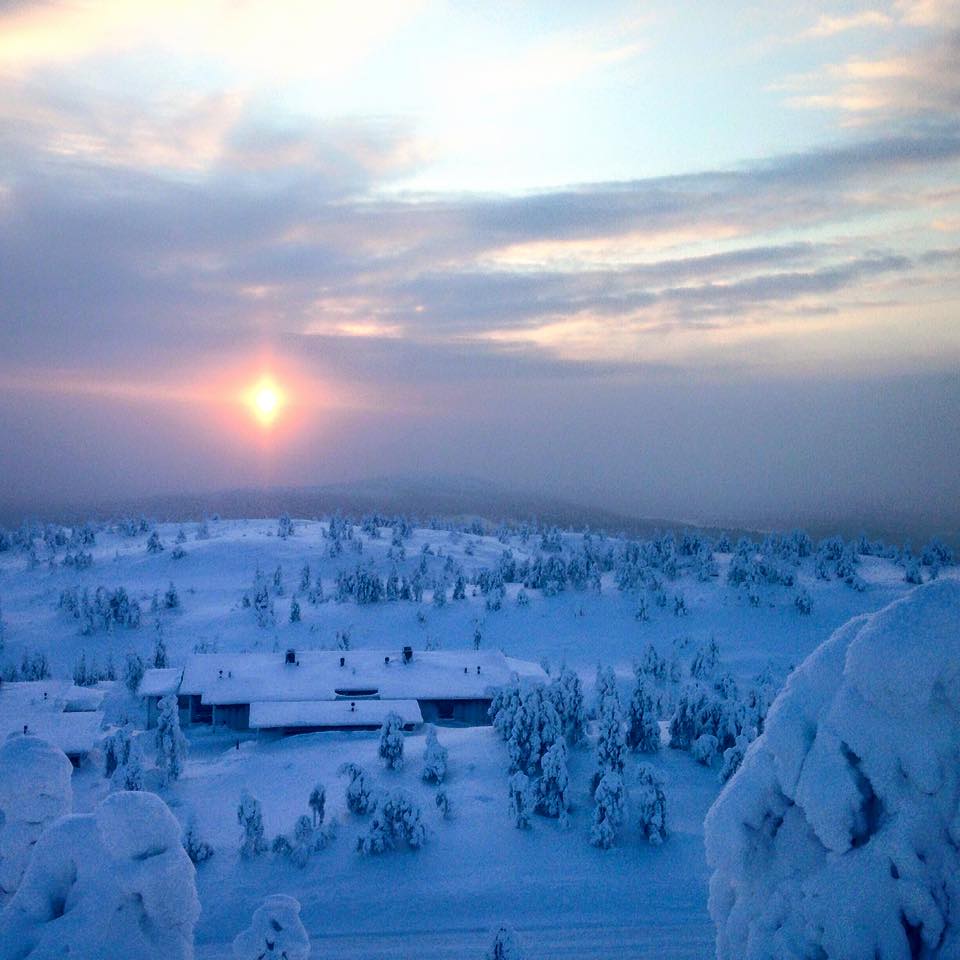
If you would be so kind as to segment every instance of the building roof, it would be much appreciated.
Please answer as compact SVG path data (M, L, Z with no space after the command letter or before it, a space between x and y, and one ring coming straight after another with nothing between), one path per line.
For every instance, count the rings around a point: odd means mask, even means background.
M397 713L405 725L422 723L422 715L417 700L361 700L260 701L251 703L249 725L255 729L309 727L321 726L343 727L381 725L390 712Z
M399 652L364 651L304 651L297 655L297 664L286 664L284 653L195 654L189 657L184 668L180 694L200 695L204 704L223 704L283 701L335 700L339 697L359 696L358 690L386 700L461 699L486 699L498 687L508 683L513 673L544 682L548 677L538 665L524 661L510 660L498 651L415 651L411 663L404 663ZM340 667L341 656L346 664Z
M180 687L183 674L183 668L152 668L144 671L138 690L139 696L163 696L176 693Z
M6 739L11 733L22 733L25 724L29 733L49 741L71 756L78 756L88 753L103 736L102 726L104 714L99 710L68 710L76 701L77 687L62 681L47 680L0 684L0 740ZM92 698L85 698L85 705L92 703Z

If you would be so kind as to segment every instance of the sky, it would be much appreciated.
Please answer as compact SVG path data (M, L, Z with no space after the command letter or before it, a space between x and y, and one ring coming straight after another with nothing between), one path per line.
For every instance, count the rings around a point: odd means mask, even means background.
M106 498L255 486L320 484L376 476L470 476L637 514L717 523L775 525L806 517L901 514L958 527L960 496L960 1L922 0L869 3L518 2L175 0L0 0L0 500L34 512ZM271 395L269 417L256 404L265 389Z

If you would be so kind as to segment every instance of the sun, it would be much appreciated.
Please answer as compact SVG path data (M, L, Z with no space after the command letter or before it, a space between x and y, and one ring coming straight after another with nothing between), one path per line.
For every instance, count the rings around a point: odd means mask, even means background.
M247 402L255 419L263 426L271 426L276 419L284 403L285 397L283 391L269 377L264 377L253 386L247 393Z

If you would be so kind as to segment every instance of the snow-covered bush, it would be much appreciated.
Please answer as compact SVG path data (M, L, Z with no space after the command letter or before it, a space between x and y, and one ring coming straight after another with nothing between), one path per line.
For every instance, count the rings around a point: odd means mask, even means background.
M595 805L593 822L590 833L590 843L602 849L609 849L615 843L617 831L623 820L625 809L625 788L622 773L611 771L605 774L598 783L594 795Z
M666 800L662 781L651 764L641 764L638 770L638 778L633 797L640 830L651 844L658 845L666 838Z
M190 860L196 865L204 862L212 857L214 853L212 846L201 838L195 816L191 816L183 836L182 844Z
M921 957L936 960L960 955L960 817L956 811L960 785L960 584L940 579L870 616L856 617L837 631L793 673L771 709L764 729L710 811L704 824L707 856L712 872L709 908L717 928L717 954L720 960L818 956L846 960Z
M17 889L35 844L48 824L72 811L72 767L68 758L59 748L36 736L13 734L0 747L0 891L10 894Z
M266 852L267 848L264 831L260 802L245 789L241 793L240 801L237 810L237 821L241 829L239 853L243 859L250 859Z
M485 955L485 960L524 960L516 937L512 929L504 925L499 928L494 938L492 945Z
M407 793L401 790L393 790L382 799L374 813L367 833L357 838L357 851L366 854L379 854L404 844L414 849L420 848L426 841L426 828L422 820L422 811Z
M531 812L533 804L531 779L518 769L508 780L509 802L509 810L516 826L521 829L529 828L530 824Z
M441 745L438 740L435 728L431 726L427 731L424 755L424 765L422 775L423 781L439 784L444 780L447 768L448 753L447 748Z
M367 782L366 775L362 768L353 763L345 763L339 768L338 773L349 778L345 793L347 807L350 812L359 815L364 815L372 811L377 805L371 789Z
M273 895L266 898L262 906L254 912L250 927L239 934L233 941L232 950L235 960L264 960L273 956L280 960L308 960L311 950L309 937L300 918L300 903L289 896Z
M171 694L158 699L158 715L155 740L156 746L156 766L161 775L161 782L165 785L172 781L179 779L181 773L186 752L187 744L180 727L178 703L176 695Z
M401 770L404 763L404 739L402 718L396 712L389 712L385 718L382 726L378 752L379 757L383 760L388 769Z
M717 756L718 750L718 740L713 734L705 733L699 736L691 746L690 751L692 757L699 763L708 767L712 765Z
M19 888L0 915L0 955L25 960L70 956L71 960L119 960L133 956L141 960L190 960L193 956L193 932L200 910L196 889L194 867L180 843L180 826L161 799L152 793L118 793L109 794L90 814L64 817L47 828L37 843Z

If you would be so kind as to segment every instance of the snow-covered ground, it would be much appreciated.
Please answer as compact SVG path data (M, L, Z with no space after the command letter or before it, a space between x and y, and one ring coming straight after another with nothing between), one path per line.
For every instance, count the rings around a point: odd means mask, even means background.
M703 818L720 791L716 769L698 765L687 752L664 749L650 760L665 781L669 836L661 847L650 846L629 821L612 850L598 850L587 841L594 806L588 789L595 759L591 743L571 749L572 811L569 825L534 816L532 830L516 830L507 809L507 747L490 727L438 730L449 753L449 819L435 811L435 787L421 782L424 732L406 735L404 770L386 770L378 759L376 733L315 733L284 739L188 729L190 752L182 778L163 790L150 770L145 787L158 790L183 826L192 818L216 853L196 870L202 910L195 939L199 958L229 957L231 942L270 893L297 898L316 958L482 957L499 922L517 930L529 958L625 956L702 959L713 952L714 930L707 911L707 873L703 837ZM557 668L564 662L581 674L589 703L597 664L614 666L625 705L633 679L633 663L649 644L686 666L699 646L716 639L723 665L743 685L767 668L777 683L850 617L879 609L911 590L900 564L873 556L861 556L857 569L866 589L815 578L813 557L800 561L797 586L763 585L753 600L725 580L730 554L716 553L717 577L701 583L690 572L664 584L668 605L648 604L649 621L637 620L638 594L618 591L612 570L602 574L601 590L568 588L554 597L528 588L526 605L516 603L520 585L508 582L501 610L487 610L484 596L468 582L465 599L434 606L430 590L449 558L467 577L496 563L507 546L518 562L536 555L538 542L418 528L405 540L398 572L411 575L429 543L423 602L334 603L336 573L372 563L381 579L392 571L390 529L374 540L358 529L333 558L324 523L297 521L294 536L279 538L277 520L210 521L208 539L196 539L197 524L184 524L183 557L173 557L179 525L157 527L164 551L148 553L146 536L98 531L87 569L65 566L61 547L52 567L41 545L36 563L16 551L0 552L0 593L5 641L0 664L19 665L24 654L45 653L55 679L69 679L82 652L88 668L103 669L111 658L120 679L129 651L151 661L159 623L171 665L195 651L335 649L348 635L350 649L472 649L475 644ZM354 852L369 819L347 812L339 768L345 761L361 764L379 788L403 787L422 805L429 832L424 847L371 857ZM327 823L335 824L335 837L302 868L269 853L248 862L238 858L237 802L244 787L261 801L267 837L291 832L315 782L327 787ZM124 587L142 608L141 624L81 635L77 621L57 605L63 590ZM276 624L261 627L242 598L252 590L258 568L270 584L279 565L284 593L272 592ZM109 792L109 783L92 761L74 773L74 810L88 813ZM322 577L326 602L312 604L298 590L303 564ZM178 608L149 611L155 591L162 600L172 582L180 599ZM802 586L813 600L810 615L800 615L793 601ZM625 772L628 790L635 781L638 760L631 755ZM301 623L288 623L293 597L300 605ZM674 595L683 596L688 613L674 616ZM152 733L142 734L145 753L152 759ZM575 547L582 538L565 534L564 545Z

